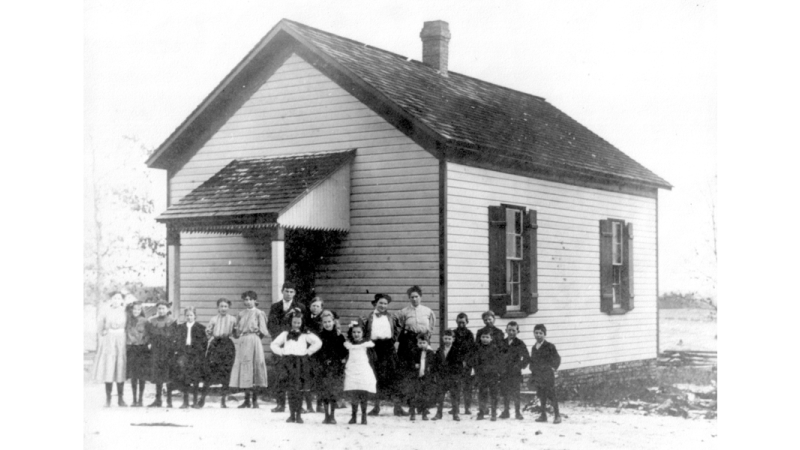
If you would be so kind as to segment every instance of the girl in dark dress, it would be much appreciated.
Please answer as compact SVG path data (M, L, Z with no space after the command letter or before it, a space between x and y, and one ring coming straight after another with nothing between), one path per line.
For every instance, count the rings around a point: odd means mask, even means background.
M189 388L193 395L192 404L198 408L198 391L200 380L202 379L205 365L205 353L207 346L207 337L205 327L196 322L196 309L191 307L185 309L184 313L186 321L177 326L177 359L176 364L178 373L176 378L183 392L183 402L180 408L184 409L189 407Z
M280 333L273 341L270 346L273 354L281 356L281 364L286 375L281 381L289 396L290 416L286 422L302 424L302 403L304 396L312 387L312 381L311 366L309 362L309 357L318 351L322 345L321 340L314 334L307 331L303 326L304 314L299 310L291 319L291 329Z
M227 408L226 401L232 369L235 357L235 346L231 338L236 324L236 318L228 312L231 305L230 301L221 297L217 302L218 314L211 319L206 329L206 333L210 340L207 352L202 394L197 407L203 408L208 389L211 385L222 384L220 407Z
M344 361L348 353L344 346L345 339L335 327L335 315L326 309L321 315L322 319L322 331L318 334L323 346L314 356L316 363L317 371L314 377L314 384L318 399L323 405L325 415L324 424L337 424L334 416L337 399L341 396L343 385Z
M165 383L167 384L167 392L166 407L172 407L171 394L171 385L175 352L175 334L176 328L174 319L169 313L170 303L159 301L157 305L157 315L150 318L145 326L146 334L150 351L150 361L149 380L156 385L156 400L147 407L162 407L162 389Z
M130 380L133 397L132 407L141 407L143 394L146 380L150 364L150 355L147 346L147 337L145 328L147 323L141 302L135 301L127 305L126 336L126 347L127 359L126 372L127 376Z

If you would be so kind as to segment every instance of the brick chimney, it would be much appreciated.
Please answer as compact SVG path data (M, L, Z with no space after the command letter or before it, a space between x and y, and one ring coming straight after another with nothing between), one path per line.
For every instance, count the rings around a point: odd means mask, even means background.
M423 44L423 54L422 59L423 63L435 69L439 70L443 76L447 76L448 72L448 44L451 36L449 30L449 26L446 21L426 21L420 34Z

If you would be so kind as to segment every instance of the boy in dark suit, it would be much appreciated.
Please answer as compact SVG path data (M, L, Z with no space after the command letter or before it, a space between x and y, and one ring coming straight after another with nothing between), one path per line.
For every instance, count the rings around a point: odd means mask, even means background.
M454 332L454 338L453 347L460 357L464 363L460 373L459 396L464 401L464 414L471 414L470 409L472 397L472 368L469 363L476 346L476 342L473 332L466 327L469 321L467 314L462 312L458 314L456 320L457 326ZM451 414L458 414L457 408L452 408Z
M435 362L435 378L437 387L438 405L437 412L432 420L437 420L442 419L444 402L446 393L449 392L452 404L452 408L453 420L459 421L458 409L460 388L462 373L465 365L463 357L454 346L454 331L449 329L444 332L442 339L442 343L436 353Z
M475 370L476 380L478 388L479 406L479 411L477 420L483 420L485 415L487 400L491 401L491 420L496 422L497 418L496 412L497 408L499 384L504 370L503 367L504 360L501 352L498 346L492 344L492 333L485 333L480 336L480 341L474 354L473 353L472 364Z
M509 408L511 399L513 398L515 407L515 417L518 421L523 419L520 410L520 388L522 381L522 370L529 365L529 354L524 342L517 337L519 330L518 324L514 321L508 323L506 330L507 336L505 340L506 358L506 373L501 384L501 389L503 398L504 410L500 416L501 420L510 418Z
M542 324L537 324L534 328L534 335L537 342L531 347L530 360L530 367L531 373L530 386L536 390L541 403L541 416L535 420L538 422L547 422L546 407L546 403L548 398L552 401L554 413L554 424L561 423L558 404L555 391L555 373L560 365L561 359L554 345L545 340L546 332L546 327Z
M417 347L412 350L411 357L411 361L413 361L415 374L411 384L413 390L410 394L411 404L409 417L411 421L415 421L415 412L421 412L422 420L428 421L428 409L432 402L431 399L435 398L435 391L436 387L433 381L432 368L436 363L434 351L428 346L429 337L427 332L419 332L417 335Z

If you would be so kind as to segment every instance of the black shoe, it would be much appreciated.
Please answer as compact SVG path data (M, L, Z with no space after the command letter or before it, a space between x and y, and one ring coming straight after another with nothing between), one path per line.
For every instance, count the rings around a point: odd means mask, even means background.
M439 420L443 417L441 412L437 412L435 416L431 419L434 420Z
M108 401L107 399L104 406L107 408L110 408L111 403L109 398Z
M204 407L205 401L205 397L201 397L201 398L197 404L195 405L200 405L197 407L201 408Z
M356 416L352 416L349 422L347 423L351 424L355 424L357 423L357 419Z
M366 415L362 413L361 420L361 424L363 425L367 425L367 417Z
M118 406L121 407L126 407L128 406L124 400L120 398L119 400L118 398Z
M136 402L136 401L130 406L133 407L142 407L142 403L140 402Z
M423 412L422 415L422 420L424 421L428 421L429 419L427 413L428 412Z
M547 422L547 418L546 414L542 414L536 419L534 420L537 422Z
M203 405L199 402L197 403L196 403L191 407L194 409L202 409L203 407Z
M453 415L453 414L457 414L457 410L455 409L451 409L448 413L448 414Z
M155 407L162 407L162 403L161 400L156 400L147 406L148 408Z
M301 414L306 414L309 412L305 410L306 409L301 408L300 411Z
M553 424L559 424L561 423L561 419L560 415L556 415L554 418Z
M334 417L332 415L329 419L328 423L331 424L335 424L337 423Z
M416 417L415 413L413 410L409 413L409 417L410 421L415 421Z
M464 413L466 415L471 415L472 413L469 408L465 408Z
M240 409L247 408L251 408L251 404L250 401L245 401L245 402L238 406L237 408Z
M509 411L508 410L504 410L499 417L501 419L509 419L510 417Z
M515 414L515 419L518 420L523 420L524 418L518 410Z
M497 416L498 415L494 414L492 415L491 416L490 421L495 421L497 420Z
M181 409L187 409L189 408L189 404L185 402L178 408Z
M393 412L394 416L404 417L409 415L399 406L395 406Z
M368 416L378 416L379 414L380 409L378 407L374 407L368 412Z
M301 424L305 422L303 420L302 418L298 416L295 421L295 423Z
M459 418L458 414L454 414L453 416L453 420L456 421L460 421L460 416Z
M276 413L285 412L285 407L280 405L276 407L272 409L271 408L271 412Z
M485 418L483 413L479 411L478 415L477 416L476 420L484 420L484 418Z
M166 403L166 408L172 408L173 406L171 401L169 399Z
M224 395L221 399L220 404L220 408L227 408L225 396L224 398Z
M285 421L288 423L294 423L296 422L296 418L292 415Z

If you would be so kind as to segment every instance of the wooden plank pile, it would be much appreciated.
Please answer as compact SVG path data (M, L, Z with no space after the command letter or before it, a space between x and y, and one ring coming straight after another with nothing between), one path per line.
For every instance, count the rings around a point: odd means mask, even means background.
M661 352L658 358L658 366L672 366L717 367L717 351L690 351L666 350Z

